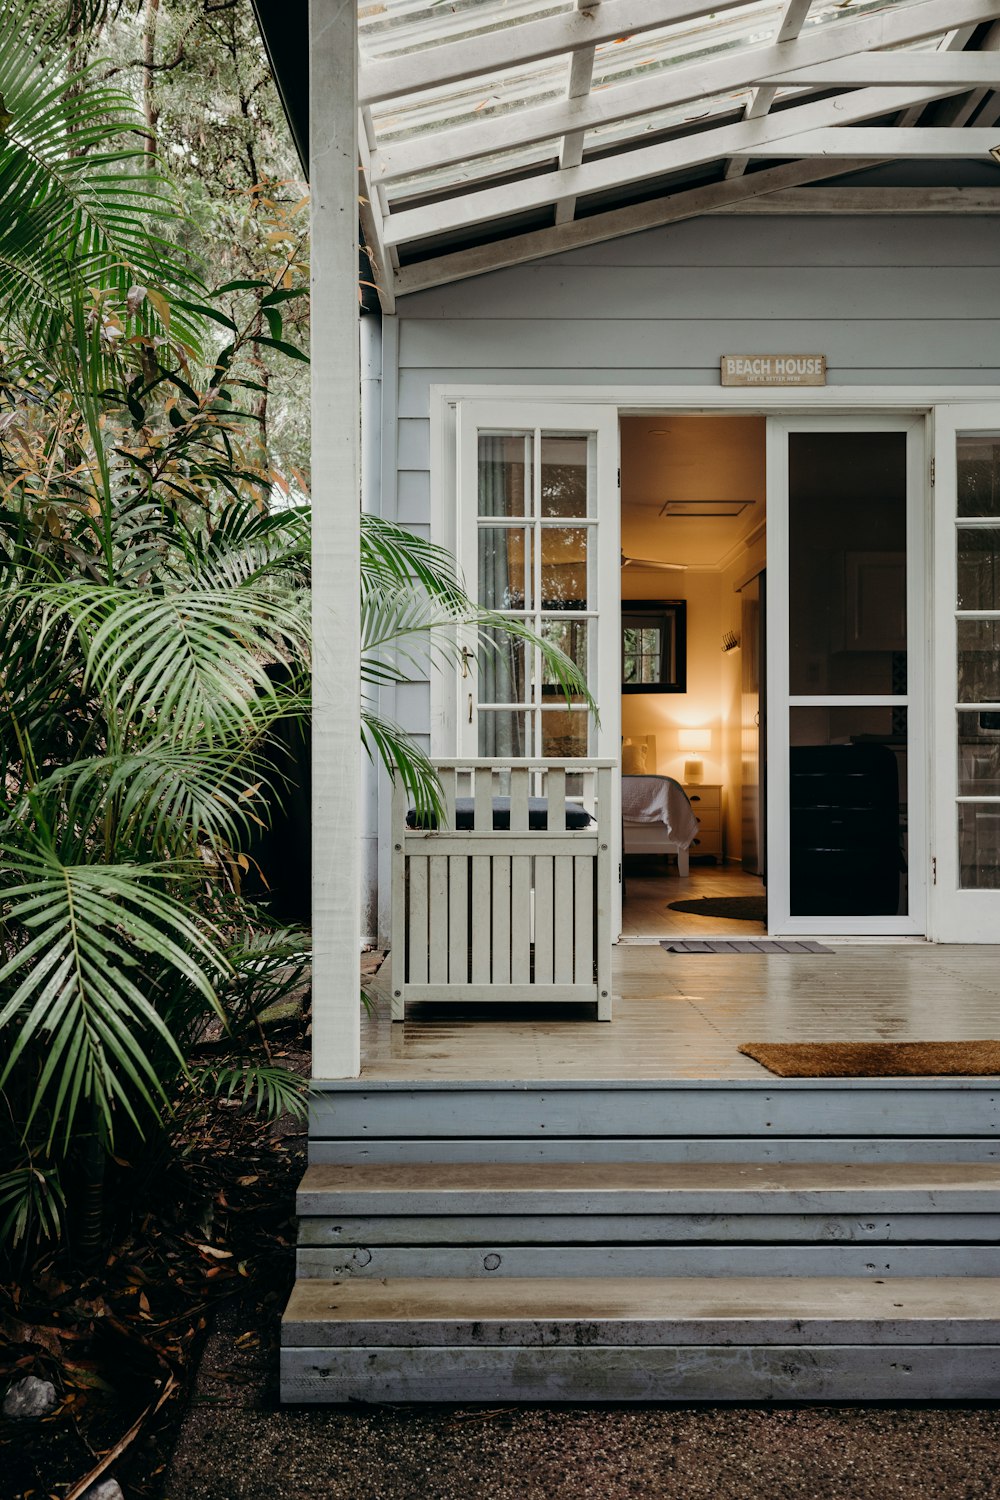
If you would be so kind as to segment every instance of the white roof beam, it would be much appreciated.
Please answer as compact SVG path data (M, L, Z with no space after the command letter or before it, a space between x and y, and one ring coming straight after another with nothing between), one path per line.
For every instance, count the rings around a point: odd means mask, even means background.
M774 38L776 45L797 39L813 0L785 0L785 5ZM769 112L779 86L775 84L762 84L755 87L745 111L745 119L761 118ZM738 157L727 163L724 175L728 178L743 175L749 159Z
M578 99L586 97L591 92L596 46L578 49L572 54L567 94L567 99ZM576 167L582 162L585 133L578 128L563 137L559 159L560 168ZM555 206L555 220L557 224L570 221L574 217L576 200L573 196L560 200ZM578 7L582 9L587 0L578 0Z
M363 66L359 77L359 100L366 105L517 67L584 48L595 47L619 38L705 16L707 0L603 0L601 6L575 10L393 57L372 60ZM747 0L715 0L710 9L717 12L735 8Z
M766 155L797 155L789 140L802 134L854 123L940 96L940 88L919 90L867 89L786 109L758 120L745 120L605 157L562 172L558 170L444 199L434 203L389 214L385 228L386 244L393 245L498 220L511 214L548 206L561 197L604 191L741 154L762 155L764 147L785 147L767 150ZM857 154L892 157L895 152L886 145L874 150L859 143Z
M759 158L793 156L798 158L856 156L860 154L892 160L937 159L987 159L991 147L998 145L996 128L875 127L854 126L845 128L825 128L749 148L749 154Z
M719 56L607 88L583 98L539 106L382 146L372 159L374 181L387 182L427 169L472 160L477 156L596 128L661 108L743 88L758 80L776 85L799 82L796 72L864 54L872 49L903 45L949 30L954 25L975 24L1000 18L1000 0L924 0L917 4L827 26L792 41ZM916 76L914 86L939 81ZM937 53L920 54L941 65ZM967 85L965 75L955 87ZM950 74L941 85L950 86Z
M971 89L978 86L990 88L999 86L1000 66L995 52L901 52L861 54L827 64L796 69L777 80L783 85L823 88L851 88L878 85L918 86L929 85Z
M807 187L787 188L739 201L717 210L718 214L735 215L825 216L972 215L1000 215L1000 188L908 187L888 188L874 185L866 187Z
M564 224L510 237L506 240L453 252L400 269L397 275L397 295L403 295L521 264L724 209L768 195L840 174L862 171L878 164L866 159L833 163L793 162L755 172L740 179L721 181Z

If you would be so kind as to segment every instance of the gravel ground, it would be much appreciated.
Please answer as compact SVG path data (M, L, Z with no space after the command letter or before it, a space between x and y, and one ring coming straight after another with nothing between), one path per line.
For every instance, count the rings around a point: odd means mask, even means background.
M670 1500L827 1500L827 1496L856 1500L981 1500L1000 1496L1000 1406L683 1407L459 1408L276 1408L274 1385L276 1353L269 1335L247 1349L248 1330L264 1326L255 1313L229 1307L211 1336L165 1489L166 1500L551 1500L624 1500L628 1497L666 1497Z

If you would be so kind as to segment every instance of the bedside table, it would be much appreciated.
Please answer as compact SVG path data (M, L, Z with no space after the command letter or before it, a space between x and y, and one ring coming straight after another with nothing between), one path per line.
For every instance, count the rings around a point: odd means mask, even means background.
M684 784L683 789L688 797L700 825L699 833L690 845L689 852L692 857L711 856L721 862L723 855L722 832L722 785L701 783L697 784Z

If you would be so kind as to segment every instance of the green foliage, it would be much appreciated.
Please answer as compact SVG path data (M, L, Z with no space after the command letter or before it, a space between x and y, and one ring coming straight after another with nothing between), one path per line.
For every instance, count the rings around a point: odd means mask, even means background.
M11 1166L0 1180L0 1243L55 1238L67 1212L64 1185L112 1149L136 1154L178 1115L199 1078L211 1096L236 1096L267 1114L300 1103L300 1083L270 1062L255 1016L269 995L300 977L309 951L301 934L270 931L266 916L239 901L250 835L266 820L287 767L275 765L271 733L282 720L308 713L309 523L301 507L270 513L272 490L284 487L261 440L260 340L288 343L281 310L298 305L301 235L283 232L265 274L208 294L178 248L178 199L134 140L139 121L129 100L96 83L97 64L68 81L38 41L41 18L16 5L0 10L0 79L11 120L0 144L0 189L7 194L0 241L0 762L6 792L0 827L0 1145ZM219 327L225 342L201 357L190 333ZM199 1057L213 1035L211 1064Z
M163 175L150 169L130 141L139 121L130 95L101 83L93 66L76 75L69 90L48 46L39 39L37 9L25 0L8 0L0 9L0 97L3 101L0 159L0 319L15 318L24 339L50 347L57 340L74 286L93 284L115 289L124 300L132 283L193 287L199 283L186 258L165 236L158 220L173 210L171 186ZM198 320L182 319L188 337L198 328Z

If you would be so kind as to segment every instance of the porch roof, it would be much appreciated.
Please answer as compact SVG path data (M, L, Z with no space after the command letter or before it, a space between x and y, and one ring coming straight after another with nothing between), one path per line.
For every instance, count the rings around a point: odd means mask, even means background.
M384 307L391 309L395 296L710 211L820 212L994 210L1000 200L1000 171L988 154L1000 141L1000 0L712 0L389 0L360 0L358 15L362 224ZM299 149L304 141L305 5L255 0Z

